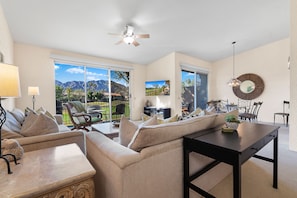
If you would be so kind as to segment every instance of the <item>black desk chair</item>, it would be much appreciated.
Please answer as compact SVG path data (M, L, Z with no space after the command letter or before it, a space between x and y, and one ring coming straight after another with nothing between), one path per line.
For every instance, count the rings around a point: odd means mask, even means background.
M278 115L283 117L283 121L286 126L288 126L289 116L289 112L286 111L289 109L290 103L289 101L283 101L283 112L280 112L274 113L274 125L275 123L275 117Z

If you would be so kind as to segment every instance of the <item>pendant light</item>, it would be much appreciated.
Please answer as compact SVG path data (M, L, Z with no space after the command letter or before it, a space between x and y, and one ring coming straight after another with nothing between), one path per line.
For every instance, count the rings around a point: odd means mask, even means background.
M234 77L235 69L235 47L236 41L234 41L233 43L232 41L233 49L233 77L228 83L229 86L235 87L240 86L241 82L241 81Z

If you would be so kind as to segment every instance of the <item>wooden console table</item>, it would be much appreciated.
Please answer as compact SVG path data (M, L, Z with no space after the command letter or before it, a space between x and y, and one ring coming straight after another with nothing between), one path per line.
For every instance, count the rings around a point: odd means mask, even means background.
M210 198L215 197L192 183L192 181L206 172L221 162L229 164L233 166L233 198L241 198L241 165L249 159L249 158L254 157L273 163L273 188L278 188L277 182L278 152L278 131L279 127L270 125L259 124L243 122L239 125L238 132L230 133L223 133L221 129L206 131L205 133L201 132L195 133L184 137L183 147L184 151L184 198L188 198L190 188L205 197ZM189 174L189 152L195 152L215 159L214 161L196 173L192 175ZM272 140L274 144L273 151L273 159L262 156L256 155L256 153Z
M7 174L7 170L5 175L4 172L0 172L0 197L3 198L77 198L75 197L83 198L95 198L95 193L93 177L95 174L95 170L75 143L66 145L28 152L24 154L21 160L18 159L19 165L15 165L11 164L12 174Z

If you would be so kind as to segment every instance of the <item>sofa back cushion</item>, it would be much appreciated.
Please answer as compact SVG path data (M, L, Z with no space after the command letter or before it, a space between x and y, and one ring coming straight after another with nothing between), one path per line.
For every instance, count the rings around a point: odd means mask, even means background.
M119 129L119 140L120 144L127 147L134 135L138 128L140 127L152 125L156 125L157 123L157 117L155 116L152 117L139 125L136 124L132 122L127 118L123 116L121 118Z
M212 115L208 115L200 117L196 117L189 119L180 121L157 125L149 126L143 126L137 130L128 146L130 148L136 151L139 151L144 148L147 147L159 144L170 141L175 140L189 134L206 129L215 127L218 123L215 122L215 117L216 119L217 114Z

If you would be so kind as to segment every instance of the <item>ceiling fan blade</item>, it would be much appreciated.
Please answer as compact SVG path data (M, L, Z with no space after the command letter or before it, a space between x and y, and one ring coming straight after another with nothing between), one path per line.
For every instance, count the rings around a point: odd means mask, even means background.
M140 45L135 39L133 42L134 47L135 46L136 47Z
M116 41L115 45L119 45L119 44L123 43L123 40L121 40L117 42Z
M137 34L136 33L135 38L150 38L150 35L148 34Z
M107 33L112 36L117 36L122 37L122 34L114 33Z

